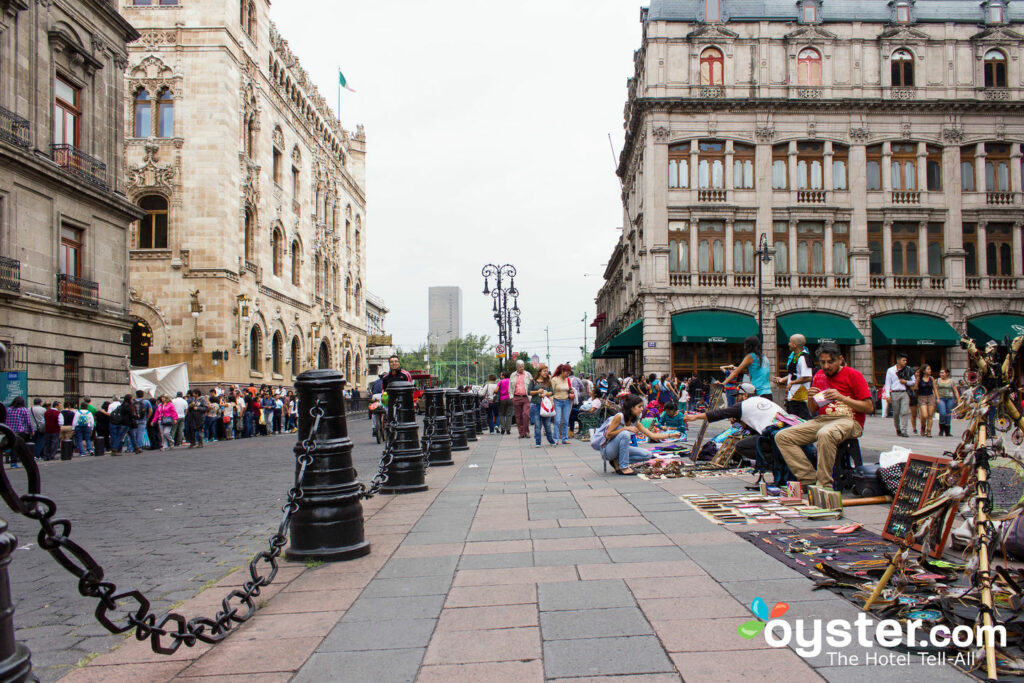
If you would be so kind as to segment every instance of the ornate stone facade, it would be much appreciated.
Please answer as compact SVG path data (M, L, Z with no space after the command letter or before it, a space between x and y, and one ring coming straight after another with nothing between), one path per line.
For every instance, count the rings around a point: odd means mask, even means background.
M152 331L149 349L134 349L133 359L153 366L188 361L192 380L202 383L217 382L287 384L304 369L330 366L359 382L366 372L365 260L365 135L360 125L354 133L344 130L289 46L270 21L268 0L193 0L175 5L138 5L122 0L122 11L142 36L131 48L125 86L127 196L150 213L133 231L131 252L131 313Z
M637 318L644 319L644 346L605 365L621 370L717 374L717 359L693 359L671 332L673 315L706 308L733 311L756 319L758 307L757 243L764 236L771 256L762 276L765 351L775 370L784 341L776 342L776 319L792 312L829 312L851 319L866 341L849 349L850 362L868 375L883 373L893 350L872 341L873 323L886 314L914 312L948 321L959 333L978 317L999 312L1024 316L1024 267L1021 156L1024 122L1019 112L1024 99L1024 17L1018 4L987 0L954 17L930 16L947 5L900 0L888 3L864 3L765 0L764 16L750 16L752 3L653 0L642 13L643 35L625 108L626 139L617 173L623 182L624 230L609 260L596 311L605 315L596 340L598 349ZM957 347L925 349L911 363L932 362L963 371L967 358Z

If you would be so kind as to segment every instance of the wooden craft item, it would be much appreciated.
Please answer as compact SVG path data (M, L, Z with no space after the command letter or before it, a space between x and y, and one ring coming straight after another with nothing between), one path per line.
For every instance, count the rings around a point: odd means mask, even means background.
M936 478L951 460L942 456L932 456L911 453L908 458L901 481L893 500L882 534L883 538L901 544L912 528L911 514L926 504L932 497L936 484ZM956 506L951 504L943 520L937 520L933 527L929 556L937 559L941 557L955 518ZM918 551L922 550L921 543L915 543L912 547ZM965 470L964 479L969 474Z

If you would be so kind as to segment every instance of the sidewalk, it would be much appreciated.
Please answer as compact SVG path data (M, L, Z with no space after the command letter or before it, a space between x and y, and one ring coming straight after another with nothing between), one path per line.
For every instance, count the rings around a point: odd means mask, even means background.
M649 481L602 472L599 456L584 442L535 450L533 440L486 434L467 452L455 454L455 466L428 471L429 492L372 499L365 504L366 531L372 554L354 561L312 567L284 563L273 585L262 596L258 614L218 646L183 647L172 657L158 655L134 639L65 676L62 681L341 681L535 681L630 675L615 681L720 681L725 680L848 681L963 680L952 667L834 666L827 656L805 660L789 649L770 649L762 636L748 641L737 635L737 626L751 618L750 602L755 597L790 603L792 617L856 618L856 607L827 591L812 592L811 582L735 535L731 530L710 522L678 499L681 494L742 490L746 481L735 477ZM226 593L248 576L239 569L177 610L188 615L212 615ZM850 508L848 516L878 531L887 507Z

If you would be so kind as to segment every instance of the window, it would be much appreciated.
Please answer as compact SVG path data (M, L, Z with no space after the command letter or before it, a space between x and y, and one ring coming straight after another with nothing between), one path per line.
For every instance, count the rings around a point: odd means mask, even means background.
M788 185L787 181L788 171L788 143L773 145L772 152L772 189L787 189Z
M788 221L773 221L774 268L776 274L788 274L789 270L788 265Z
M848 181L847 174L849 150L845 145L834 144L832 158L832 189L837 190L848 190Z
M75 352L65 351L63 354L64 361L63 368L63 387L64 391L63 396L65 403L72 405L76 404L81 396L80 381L81 352Z
M300 246L297 240L296 240L291 243L291 273L292 285L299 286L301 282L301 259Z
M718 189L724 189L725 142L713 140L701 140L698 147L698 188L703 189L713 188Z
M699 228L698 261L699 271L703 273L713 272L718 273L724 272L724 223L720 221L700 221Z
M292 375L298 375L301 369L300 352L300 342L297 336L292 338L291 345L291 351L290 355L291 365L291 371Z
M274 276L281 276L283 269L283 235L279 228L274 228L272 235L272 268Z
M943 276L943 255L944 233L944 223L929 222L927 227L928 239L927 255L928 265L928 274L932 276Z
M253 326L250 332L249 339L250 371L260 372L262 369L262 336L258 326Z
M824 274L824 226L822 222L812 221L799 221L797 228L798 241L797 250L797 272L801 274Z
M362 315L361 304L362 295L361 290L361 284L357 283L355 287L355 314L358 316Z
M927 191L942 191L942 148L932 145L927 145L926 149L927 159L926 157Z
M157 104L157 136L160 138L170 138L174 136L174 97L172 92L168 89L164 89L160 94Z
M317 297L323 297L323 279L319 257L314 258L315 266L315 283L314 292Z
M66 225L62 225L61 232L61 242L59 258L60 274L77 278L83 277L82 259L83 243L83 231Z
M146 212L146 217L139 222L138 249L166 249L168 245L167 235L168 217L168 206L167 201L163 196L151 195L140 198L139 207Z
M817 6L811 2L805 2L801 9L801 21L804 23L813 23L817 21Z
M690 272L689 255L689 246L690 226L688 221L670 221L668 234L669 240L669 271L686 273Z
M272 357L271 364L273 374L281 374L282 368L283 346L283 337L280 331L276 331L273 336L272 341L272 347L271 351Z
M985 87L1006 87L1007 83L1006 57L1004 53L999 50L990 50L985 54L984 61L984 75Z
M986 250L987 272L988 276L1008 277L1013 275L1012 262L1012 223L989 223L987 227L987 241Z
M891 63L891 85L894 87L914 87L914 60L912 55L908 50L900 49L893 53L890 59Z
M753 239L754 223L750 221L738 221L734 224L733 251L733 272L738 273L754 274L754 243Z
M819 86L822 84L821 77L822 72L821 65L821 55L816 49L807 48L798 53L798 66L797 81L798 85L807 86Z
M254 158L255 140L255 114L251 114L245 121L243 134L244 138L243 143L246 156L251 159Z
M802 190L810 189L815 190L823 189L823 159L824 147L823 143L813 142L799 142L797 146L797 189Z
M965 252L965 274L969 277L976 277L978 273L977 246L977 236L976 223L962 223L962 241Z
M246 29L248 34L251 38L255 38L256 33L257 17L256 4L250 0L248 8L248 21Z
M140 89L135 97L134 104L134 115L135 129L134 136L138 138L144 138L149 137L152 133L151 106L151 101L148 92L144 89Z
M352 292L351 287L351 278L346 276L344 293L345 297L345 305L346 311L351 310L352 302L351 296Z
M908 4L904 2L902 2L896 5L896 23L910 23L910 8Z
M292 197L294 202L299 202L300 180L300 170L296 167L292 166Z
M837 222L833 224L833 249L832 258L833 262L832 266L834 275L849 275L849 260L848 256L849 248L849 224L844 222Z
M720 0L705 0L705 21L712 22L720 21Z
M280 186L281 182L281 171L282 151L275 147L273 150L272 167L272 174L273 180L276 185Z
M873 190L877 191L882 189L881 177L882 145L874 145L866 147L866 180L867 190Z
M988 8L987 15L988 19L988 23L1003 23L1003 6L1000 4L991 4Z
M79 146L79 126L81 114L80 101L80 90L64 79L59 76L55 79L54 131L53 144Z
M882 226L882 222L868 222L869 272L870 275L882 275L883 269L883 251L882 247L883 241Z
M740 143L735 143L733 153L733 187L737 189L754 189L754 168L755 150L754 146Z
M986 186L987 191L997 191L1004 192L1010 189L1009 175L1010 161L1010 146L1006 144L985 143L986 160L985 164Z
M891 148L891 189L895 191L917 191L917 181L916 177L917 169L917 145L913 143L892 143Z
M244 257L247 262L254 262L254 256L255 246L254 242L255 238L254 232L255 228L252 212L247 206L244 213Z
M690 143L686 143L671 145L669 148L669 177L668 188L689 188L689 163Z
M724 62L722 52L715 48L708 48L701 54L700 61L700 85L720 85L724 84L723 75Z
M976 147L973 145L968 145L960 148L961 188L962 191L975 191L975 176L976 172L975 165L975 157Z
M892 272L896 275L918 275L918 224L911 222L893 222L892 227Z

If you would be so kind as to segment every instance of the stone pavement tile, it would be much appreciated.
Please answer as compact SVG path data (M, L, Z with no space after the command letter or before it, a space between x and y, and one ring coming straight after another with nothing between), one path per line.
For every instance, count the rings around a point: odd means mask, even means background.
M647 619L660 621L671 620L685 620L730 617L748 617L750 611L744 605L728 595L720 591L712 596L698 595L687 597L655 598L637 600Z
M437 625L437 631L469 631L534 626L539 625L537 606L532 604L503 605L459 608L451 609L447 608L443 610Z
M926 680L930 683L965 682L973 679L949 666L929 666L922 669L916 662L909 666L850 666L817 668L817 673L830 683L902 683L909 680Z
M505 568L528 567L534 566L534 554L530 552L516 552L514 553L469 555L461 558L458 565L459 570L492 569Z
M376 578L397 578L450 575L454 572L459 560L458 556L442 556L440 557L414 558L395 558L388 560L378 573Z
M565 527L587 526L596 527L616 527L637 525L643 518L639 515L624 517L589 517L585 519L568 519L560 526Z
M541 657L541 647L540 630L536 627L520 627L506 629L465 631L437 632L431 640L423 661L424 665L435 664L452 664L537 659Z
M176 676L173 681L185 681L189 683L210 683L215 680L218 683L288 683L292 676L291 672L283 673L244 674L234 675L219 675L215 677L206 677Z
M542 631L545 641L554 640L643 635L653 635L654 631L642 612L635 607L612 608L576 610L545 612L540 615Z
M694 562L689 560L678 560L676 561L639 562L623 562L607 565L579 565L578 569L581 580L590 580L612 578L673 577L696 576L705 575L704 570Z
M492 662L454 665L432 665L422 667L416 683L478 683L482 681L489 683L543 683L544 677L542 661L536 659L524 662Z
M537 529L530 531L530 537L536 540L561 539L589 537L595 536L594 530L589 527L574 527L570 528Z
M374 573L369 572L347 573L339 571L328 571L331 567L320 567L306 572L288 585L288 592L298 592L310 590L361 589L373 578ZM261 599L265 599L265 594L261 594Z
M788 648L744 652L730 652L727 656L717 657L702 653L674 653L670 655L683 679L689 683L717 683L728 680L759 681L766 683L776 683L781 680L790 683L806 683L819 682L823 679L796 654Z
M577 538L545 539L537 539L532 542L533 550L539 552L555 551L578 550L586 550L601 549L604 547L598 537L594 536L585 536Z
M595 676L549 679L550 683L678 683L682 680L680 676L673 674L663 673L665 674L647 674L616 676Z
M177 673L189 665L188 661L161 662L126 664L98 666L87 666L82 668L74 669L60 680L70 683L135 683L142 680L154 683L172 680Z
M631 548L646 547L671 546L676 544L667 536L659 533L654 534L630 535L601 537L601 541L604 547L609 549L614 548Z
M362 651L371 650L388 650L426 647L430 641L436 624L436 619L403 619L399 620L383 620L371 622L339 622L317 648L317 652ZM388 656L382 652L383 657Z
M532 543L529 539L520 539L522 540L473 542L466 543L462 556L470 555L525 552L529 552L533 550Z
M199 642L191 648L182 646L173 655L162 655L152 651L149 641L140 642L133 638L127 638L122 641L121 645L110 651L100 655L90 662L91 666L108 665L150 663L172 661L191 661L197 659L212 648L213 645Z
M396 558L412 558L454 555L459 555L463 553L465 543L443 543L445 544L421 545L416 545L404 544L397 549L393 555Z
M524 604L537 602L537 586L533 584L513 584L508 585L480 587L476 586L466 587L452 587L448 593L447 599L444 605L445 609L463 607Z
M737 627L752 617L737 617L735 618L709 618L693 620L651 620L652 625L668 652L711 652L741 650L758 650L770 648L762 636L748 640L737 634Z
M349 608L359 595L361 590L355 589L340 589L336 590L303 591L293 592L284 591L278 595L259 611L264 614L284 614L306 612L344 611Z
M657 512L645 513L644 517L664 533L688 533L714 530L720 526L694 511L692 512Z
M608 563L612 561L605 549L585 549L581 550L566 550L542 551L533 553L534 563L538 566L547 566Z
M714 545L696 545L686 546L685 553L718 581L747 581L769 579L788 579L802 577L793 570L752 546L744 546L733 544L718 544Z
M404 545L445 545L455 543L460 543L466 540L468 534L463 530L456 529L438 532L411 533L405 537Z
M642 562L688 560L688 556L674 544L670 546L654 547L617 547L608 549L608 553L613 562Z
M601 537L618 536L643 535L661 534L664 533L652 524L633 524L622 526L603 526L594 528L594 532Z
M814 584L808 579L804 577L795 578L755 580L747 581L722 581L721 586L741 602L748 605L756 597L761 597L768 601L780 602L811 601L820 599L826 595L819 591L814 591Z
M316 612L274 615L261 612L240 627L238 634L247 639L277 639L283 637L324 637L329 633L344 613L340 611L331 612Z
M728 593L709 575L666 578L626 578L625 582L637 599L669 598L679 598L691 596L728 597Z
M584 513L576 507L571 508L531 508L529 517L531 521L549 521L553 520L574 521L582 521L586 519Z
M528 528L514 528L509 529L482 531L470 531L467 538L467 542L494 541L505 541L531 539L531 530Z
M440 595L446 594L451 584L451 575L439 576L413 577L398 579L375 579L368 584L360 596L366 598L377 597L390 597Z
M384 657L380 651L315 653L292 679L292 683L321 683L340 680L342 675L346 681L360 682L369 681L376 683L414 683L425 649L417 649L389 650Z
M733 533L724 529L703 532L683 533L675 533L666 535L670 540L685 550L688 545L704 545L738 543L744 543L748 542Z
M276 583L286 584L292 581L307 571L305 565L299 565L283 561L281 561L274 582ZM214 584L215 587L224 587L233 588L240 587L251 578L247 569L239 569L232 572Z
M298 670L314 651L321 641L321 637L303 638L258 639L247 640L241 639L236 634L235 638L208 652L181 673L186 676L216 676L227 674L286 672Z
M634 607L636 603L625 582L617 579L598 581L578 581L537 585L538 604L541 611L579 610L606 608Z
M394 597L362 597L353 604L344 617L345 621L370 621L421 618L436 619L439 615L446 596L440 595L430 596Z
M560 678L586 676L673 672L675 668L654 636L623 637L548 641L544 643L544 663L545 673L548 678Z
M453 586L484 586L523 583L539 583L569 581L576 580L579 576L575 566L547 566L543 567L531 567L489 570L459 570L455 575Z

